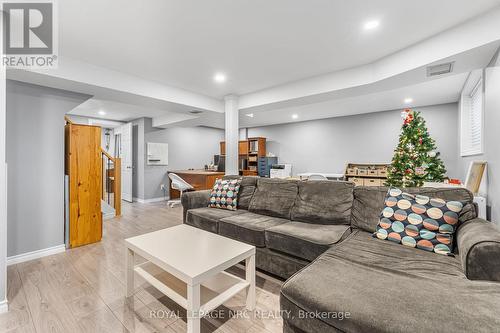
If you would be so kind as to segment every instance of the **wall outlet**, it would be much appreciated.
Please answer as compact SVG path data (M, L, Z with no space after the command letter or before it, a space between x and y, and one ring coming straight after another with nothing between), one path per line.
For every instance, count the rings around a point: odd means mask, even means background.
M166 184L161 184L160 187L161 190L165 191L166 190L165 185Z

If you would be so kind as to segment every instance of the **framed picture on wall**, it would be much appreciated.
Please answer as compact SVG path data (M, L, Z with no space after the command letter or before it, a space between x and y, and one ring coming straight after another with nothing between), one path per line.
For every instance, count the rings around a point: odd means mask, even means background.
M166 143L156 143L148 142L147 145L147 164L150 165L159 165L164 166L168 165L168 144Z

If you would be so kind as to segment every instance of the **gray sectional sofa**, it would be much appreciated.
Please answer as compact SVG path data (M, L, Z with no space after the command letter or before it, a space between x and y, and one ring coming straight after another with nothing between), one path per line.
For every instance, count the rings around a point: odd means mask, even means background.
M239 209L235 211L207 208L209 191L190 192L183 194L184 223L254 245L257 249L256 263L258 268L287 280L283 284L280 300L285 332L450 332L471 331L500 332L500 231L494 224L478 218L471 193L464 189L411 188L406 191L466 203L460 217L460 225L457 231L454 257L445 256L373 238L372 234L375 230L387 191L386 187L354 187L352 183L332 181L301 181L243 177L239 195Z

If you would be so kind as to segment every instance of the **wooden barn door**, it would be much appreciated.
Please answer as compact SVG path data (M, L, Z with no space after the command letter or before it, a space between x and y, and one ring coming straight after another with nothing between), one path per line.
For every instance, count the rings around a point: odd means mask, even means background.
M75 247L100 241L102 237L102 216L101 211L102 177L101 140L101 128L96 126L81 125L75 124L67 124L65 129L66 133L66 172L69 176L69 241L70 247Z

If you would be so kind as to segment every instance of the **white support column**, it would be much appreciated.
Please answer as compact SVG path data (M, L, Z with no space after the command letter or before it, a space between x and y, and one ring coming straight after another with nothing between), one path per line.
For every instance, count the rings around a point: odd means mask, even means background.
M7 175L6 152L6 76L5 69L0 63L0 313L8 311L7 300L7 285L6 259L7 255ZM2 48L3 42L2 38L3 32L0 28L0 48ZM4 25L0 17L0 27ZM4 52L0 51L0 56Z
M225 175L239 175L238 151L239 131L239 121L238 96L234 95L229 95L224 98L225 102L225 148L226 152L225 163Z

